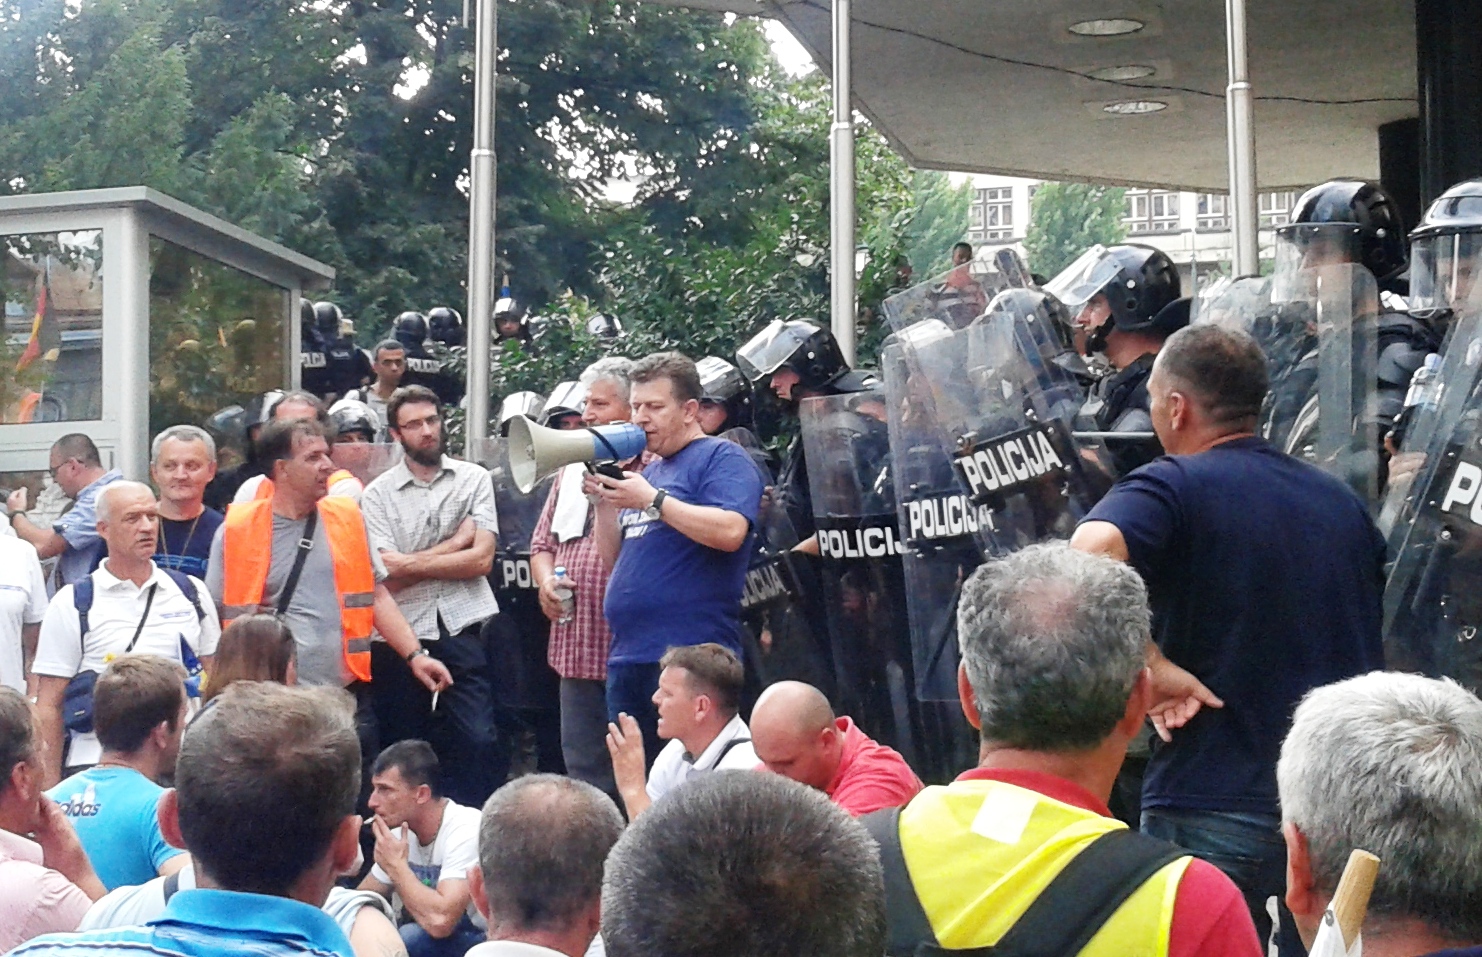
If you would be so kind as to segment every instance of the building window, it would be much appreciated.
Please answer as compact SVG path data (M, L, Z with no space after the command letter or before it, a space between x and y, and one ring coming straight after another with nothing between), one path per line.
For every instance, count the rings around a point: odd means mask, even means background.
M1128 189L1126 194L1127 210L1124 220L1131 234L1169 232L1177 231L1179 227L1179 193L1161 190Z
M1229 206L1228 196L1224 195L1200 194L1197 198L1197 228L1201 230L1225 231L1230 229Z
M970 210L968 241L978 243L1009 239L1013 238L1013 204L1011 187L977 188Z
M1298 191L1278 191L1258 194L1258 205L1260 228L1267 229L1289 224L1292 209L1299 195Z

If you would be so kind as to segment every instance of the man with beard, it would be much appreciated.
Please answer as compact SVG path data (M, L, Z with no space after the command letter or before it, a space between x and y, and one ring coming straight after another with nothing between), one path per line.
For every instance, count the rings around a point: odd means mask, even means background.
M438 700L388 657L397 653L378 642L372 649L373 693L383 744L417 737L430 741L445 769L443 792L457 803L478 808L501 782L492 779L497 756L490 674L480 627L499 610L487 576L492 568L497 530L496 506L486 469L446 456L441 404L435 393L422 385L400 388L387 405L389 433L404 448L403 460L373 481L365 490L361 503L371 543L388 571L387 585L427 653L448 666L454 685Z

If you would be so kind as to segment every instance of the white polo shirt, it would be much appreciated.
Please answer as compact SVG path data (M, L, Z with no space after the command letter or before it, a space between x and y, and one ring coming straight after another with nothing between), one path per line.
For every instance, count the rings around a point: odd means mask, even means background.
M23 626L39 624L42 620L48 605L45 580L36 549L20 538L0 536L0 683L22 692L26 689L22 645Z
M693 775L716 770L753 770L760 764L750 741L749 729L738 713L731 719L706 749L697 757L692 758L685 752L683 744L677 739L670 740L656 759L648 777L646 791L651 801L656 801L662 796L682 784Z
M125 652L143 615L149 588L158 588L133 653L152 654L180 662L182 637L199 658L215 654L220 635L220 621L212 598L204 583L192 578L204 618L198 618L195 607L173 580L156 566L142 588L109 573L107 560L90 575L94 583L94 601L89 613L90 634L83 640L71 584L59 590L47 609L40 632L39 645L32 672L37 675L69 679L86 669L101 673L111 659ZM95 764L102 753L95 734L73 735L67 766Z

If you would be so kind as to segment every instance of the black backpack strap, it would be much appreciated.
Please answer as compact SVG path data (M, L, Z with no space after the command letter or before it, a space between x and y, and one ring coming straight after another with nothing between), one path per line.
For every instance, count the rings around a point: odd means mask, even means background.
M168 903L178 890L181 882L181 872L178 870L165 877L162 888L164 902Z
M711 770L718 768L728 754L735 748L743 744L749 744L751 740L750 736L734 738L724 745L711 766Z
M919 950L937 948L936 937L911 881L899 835L900 808L889 808L864 815L858 819L879 847L883 872L888 936L886 950L887 957L914 957Z
M992 949L994 957L1072 957L1080 952L1125 901L1159 870L1176 860L1189 855L1187 851L1172 844L1121 827L1100 837L1073 858Z
M78 616L80 643L84 642L90 630L89 613L94 601L94 584L90 573L73 583L73 602Z

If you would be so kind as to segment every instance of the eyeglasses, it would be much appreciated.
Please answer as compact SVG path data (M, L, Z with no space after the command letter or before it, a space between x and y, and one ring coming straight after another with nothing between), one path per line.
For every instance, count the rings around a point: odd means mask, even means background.
M58 475L59 471L75 459L68 458L55 466L49 467L48 471L53 481L58 480Z

